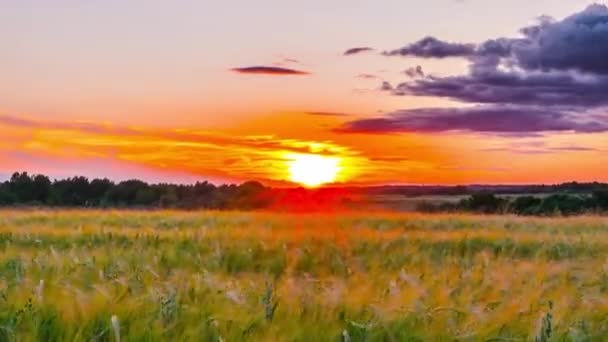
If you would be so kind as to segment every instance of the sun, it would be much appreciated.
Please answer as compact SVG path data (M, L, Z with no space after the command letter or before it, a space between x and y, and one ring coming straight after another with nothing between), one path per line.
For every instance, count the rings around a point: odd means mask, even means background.
M289 156L288 160L289 172L289 179L294 182L301 184L308 187L316 187L327 183L331 183L335 181L337 176L341 169L339 157L333 157L310 154L297 154Z

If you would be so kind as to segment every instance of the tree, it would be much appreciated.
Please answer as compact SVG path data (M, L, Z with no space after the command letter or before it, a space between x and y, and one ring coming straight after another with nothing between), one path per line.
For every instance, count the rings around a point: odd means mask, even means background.
M541 205L542 201L540 198L532 196L520 196L513 201L510 206L510 210L514 213L520 215L533 215L538 214L540 205Z
M93 206L100 205L104 206L107 205L107 193L116 185L108 179L93 179L89 185L89 189L88 204Z
M596 207L601 210L608 210L608 190L599 190L592 193L592 200Z
M490 193L479 193L471 195L471 197L460 203L465 207L463 208L477 212L486 213L495 213L502 212L507 202L505 199L497 198L494 194Z
M83 206L87 204L89 200L89 182L87 177L79 177L67 178L67 179L55 181L52 188L52 203L57 205L66 206Z
M8 181L0 184L0 205L12 205L16 203L17 199L15 195L11 192Z

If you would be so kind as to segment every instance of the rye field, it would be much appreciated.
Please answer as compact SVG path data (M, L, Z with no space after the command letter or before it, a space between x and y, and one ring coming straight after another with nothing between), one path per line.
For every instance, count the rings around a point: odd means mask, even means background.
M608 339L608 217L538 218L504 216L437 215L381 213L258 213L222 212L46 210L0 210L0 341L451 341L595 341Z

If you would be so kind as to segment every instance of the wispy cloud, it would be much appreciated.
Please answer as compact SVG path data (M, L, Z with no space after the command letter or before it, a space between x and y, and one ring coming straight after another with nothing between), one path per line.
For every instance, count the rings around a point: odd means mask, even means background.
M354 77L361 79L376 79L379 77L377 76L372 74L364 73L360 73L362 74L358 74Z
M587 147L581 146L570 145L568 146L561 146L529 147L518 146L498 147L493 147L480 149L480 151L485 152L505 152L519 154L549 154L569 152L599 152L600 150L596 148Z
M315 153L314 154L340 157L346 161L360 159L358 152L330 141L319 141L288 139L270 135L251 135L239 136L194 129L157 129L142 127L133 128L116 126L99 125L92 123L85 125L74 125L70 123L40 121L7 116L1 116L0 121L0 132L23 130L34 134L25 134L18 146L0 147L0 154L18 151L24 155L45 156L49 159L66 160L83 160L88 159L105 160L143 166L158 170L168 170L207 177L229 179L250 179L278 181L287 177L287 155Z
M350 48L346 50L343 54L343 55L347 56L354 55L362 53L369 52L373 51L374 49L370 47L353 47L355 48Z
M425 74L421 66L419 65L418 65L414 67L411 67L403 71L404 74L411 78L414 78L425 77Z
M339 132L364 133L379 133L419 132L434 133L452 131L485 132L490 133L510 133L559 132L568 131L572 132L591 133L604 132L608 131L608 119L594 118L589 117L585 120L570 114L565 109L547 108L539 107L535 108L503 105L487 105L462 108L434 108L412 109L397 111L379 117L365 118L348 122L338 129Z
M288 75L309 75L311 72L304 71L288 68L272 66L251 66L249 67L240 67L229 69L232 71L237 73L246 74L250 74L273 75L277 76Z
M471 55L475 50L475 45L473 44L448 42L440 40L434 37L429 36L418 41L407 45L401 48L383 52L384 55L389 56L409 56L427 58L436 58L459 57L466 57Z

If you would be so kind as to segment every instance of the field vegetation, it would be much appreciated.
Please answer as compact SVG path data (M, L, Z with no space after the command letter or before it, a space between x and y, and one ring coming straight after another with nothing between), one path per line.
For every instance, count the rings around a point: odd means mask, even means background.
M0 212L0 341L180 341L193 340L216 341L433 341L442 340L479 341L596 341L608 335L608 218L596 216L564 218L525 218L512 216L434 215L375 213L319 213L297 214L222 212L48 210L4 210Z

